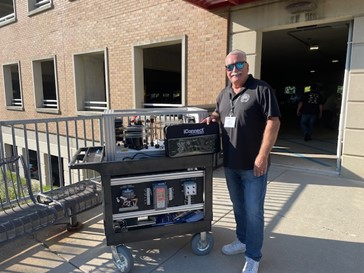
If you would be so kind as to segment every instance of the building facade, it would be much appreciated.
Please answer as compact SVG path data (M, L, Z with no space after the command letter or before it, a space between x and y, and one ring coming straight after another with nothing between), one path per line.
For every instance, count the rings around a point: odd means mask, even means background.
M298 0L258 0L254 1L198 0L95 1L63 0L6 0L0 2L0 39L1 43L0 60L0 89L3 94L0 98L0 116L1 120L14 119L45 118L99 113L107 109L123 109L166 106L210 106L214 104L216 96L226 83L223 58L230 49L239 48L247 52L251 73L257 77L269 78L267 59L272 55L278 55L279 49L271 54L268 50L274 46L266 42L270 34L286 30L298 40L311 46L311 40L303 41L296 32L306 28L325 29L328 25L332 29L338 24L347 26L342 76L337 76L342 96L338 129L338 140L337 157L341 175L356 178L364 178L364 122L359 116L364 107L364 93L361 86L364 81L364 3L360 0L337 1L333 0L302 1ZM284 64L275 61L274 71L280 70ZM300 63L288 69L295 72Z
M2 21L0 29L1 45L1 85L4 95L2 118L18 119L81 114L85 112L96 112L105 109L125 109L144 107L145 88L154 88L153 81L160 70L164 72L164 85L173 85L172 79L180 75L179 86L173 87L177 94L167 94L177 98L173 105L201 104L212 103L211 96L217 93L217 86L223 86L225 81L221 62L226 52L227 25L224 16L213 14L183 1L109 1L105 4L98 1L60 1L56 0L40 1L41 5L31 9L32 2L36 5L38 1L12 1L13 18ZM149 86L143 85L143 70L148 71ZM219 76L210 78L210 74ZM11 94L15 88L17 93ZM157 103L163 102L160 98Z
M314 29L326 28L331 25L334 33L339 33L338 23L346 24L348 28L347 37L344 41L346 45L343 71L342 75L340 121L338 125L338 145L337 149L338 167L341 175L354 178L364 178L364 132L364 121L360 117L364 107L364 91L362 85L364 81L364 2L359 0L340 1L330 0L319 0L315 1L240 1L243 5L235 2L229 13L229 26L228 45L229 49L242 48L247 52L251 70L255 76L260 77L263 60L262 51L265 35L273 31L289 29L302 32L306 29ZM328 82L333 82L338 76L331 74L321 76L322 78L326 77ZM284 64L279 65L279 58L269 73L276 69L280 70ZM304 64L301 62L287 69L295 71ZM284 74L278 74L280 79L287 78ZM307 35L307 45L310 46L310 37ZM296 39L305 42L297 34ZM270 54L279 54L279 49ZM214 1L203 1L211 5ZM303 74L299 74L298 78L304 78ZM222 1L232 5L231 1ZM335 43L328 46L334 47ZM190 1L195 3L200 1Z

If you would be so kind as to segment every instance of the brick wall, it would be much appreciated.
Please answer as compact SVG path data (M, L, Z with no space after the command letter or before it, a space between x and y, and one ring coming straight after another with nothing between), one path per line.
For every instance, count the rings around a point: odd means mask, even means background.
M132 49L133 45L167 38L187 36L187 105L196 105L213 104L217 94L225 84L225 73L223 68L227 42L227 22L225 13L218 14L209 12L181 0L138 0L122 1L118 0L100 1L81 1L53 0L54 8L29 17L26 1L17 1L16 10L17 21L13 23L0 28L0 65L20 61L20 67L25 111L6 110L5 107L0 107L0 119L18 119L48 117L57 117L57 114L36 113L31 64L32 60L48 58L56 56L57 64L58 87L61 115L69 116L76 115L76 104L73 73L73 54L108 49L110 105L112 109L133 108ZM1 68L0 75L0 104L5 106L3 72Z

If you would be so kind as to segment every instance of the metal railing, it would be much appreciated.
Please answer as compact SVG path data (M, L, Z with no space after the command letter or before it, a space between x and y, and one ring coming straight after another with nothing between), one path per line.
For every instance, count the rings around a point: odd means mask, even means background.
M104 145L102 114L94 116L65 117L61 118L39 119L20 120L0 121L0 157L3 158L18 155L23 155L30 168L29 173L40 192L51 190L55 187L62 187L77 182L91 175L68 169L68 163L72 157L74 152L80 147L87 146Z
M40 119L0 121L0 158L22 155L29 166L29 174L32 178L32 184L38 188L34 191L44 192L57 187L62 187L76 183L83 180L98 177L98 172L87 170L71 170L68 165L75 153L82 147L99 146L105 146L105 160L117 160L116 154L121 142L125 141L126 135L131 123L137 123L145 129L148 133L143 134L143 143L148 145L158 140L163 141L164 135L164 127L171 124L191 122L198 122L207 115L207 110L193 107L180 107L178 108L149 108L126 110L108 110L103 113L96 115Z
M7 15L0 18L0 24L10 20L15 18L15 13L11 13Z
M43 107L46 108L58 108L58 102L57 100L45 99L43 101Z
M22 99L12 99L12 106L22 107L23 105Z
M107 105L108 103L104 101L84 101L84 108L86 111L91 110L102 111L107 110Z
M49 4L50 2L50 0L36 0L36 3L34 5L35 7L39 7L45 5L45 4Z

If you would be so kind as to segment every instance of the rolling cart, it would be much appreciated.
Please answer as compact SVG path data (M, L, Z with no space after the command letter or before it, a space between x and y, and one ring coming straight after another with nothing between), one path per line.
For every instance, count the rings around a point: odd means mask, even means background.
M214 241L211 234L212 208L212 178L214 154L205 154L172 158L161 155L154 157L141 158L137 160L111 161L104 160L105 155L104 146L79 149L69 165L71 169L88 169L96 171L101 175L103 194L104 225L107 245L111 246L113 261L120 272L128 272L132 270L134 261L131 252L125 245L127 243L185 234L194 234L191 241L192 251L197 255L204 255L209 253L213 247Z
M132 253L124 244L134 242L186 234L194 234L191 241L192 251L198 255L204 255L209 253L213 247L214 241L211 234L212 208L212 174L216 154L219 150L219 138L218 125L214 126L198 123L207 116L207 111L203 109L186 107L188 108L158 109L145 109L106 111L103 116L103 130L105 137L104 145L80 148L76 152L69 165L70 169L85 170L83 173L94 173L86 170L95 170L101 177L103 197L104 225L107 246L111 246L113 260L117 268L122 272L131 272L134 263Z

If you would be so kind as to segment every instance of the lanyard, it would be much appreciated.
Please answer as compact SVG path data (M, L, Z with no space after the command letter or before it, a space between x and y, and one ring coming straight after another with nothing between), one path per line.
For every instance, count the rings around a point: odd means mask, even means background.
M231 92L229 93L230 99L230 112L229 116L234 116L234 112L235 106L234 101L242 95L248 88L246 86L245 88L233 97Z

